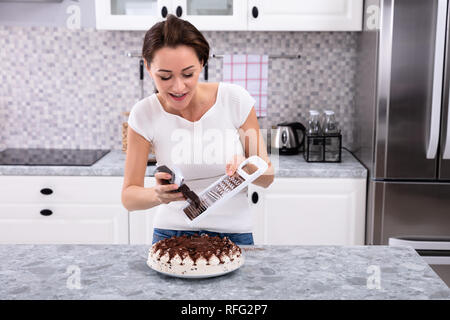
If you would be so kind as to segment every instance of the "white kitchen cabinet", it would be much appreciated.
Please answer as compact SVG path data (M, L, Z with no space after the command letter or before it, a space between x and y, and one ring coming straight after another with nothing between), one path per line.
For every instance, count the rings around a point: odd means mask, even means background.
M146 210L138 210L129 212L129 224L130 244L150 244L151 246L153 235L153 221L156 211L158 207L154 207ZM144 181L144 186L147 188L152 187L156 185L156 181L154 177L146 177Z
M290 31L362 31L363 0L280 0L276 1L270 0L96 0L96 23L97 29L119 30L148 30L153 24L166 18L168 14L173 14L192 23L200 30L222 30L226 31L241 30Z
M279 0L275 1L271 0L248 0L248 30L285 31L362 31L363 0Z
M192 23L200 30L247 30L247 6L246 1L238 0L151 0L147 1L143 0L96 0L96 23L97 29L122 30L147 30L154 24L166 18L168 14L173 14Z
M97 29L118 30L147 30L156 23L163 20L169 13L173 13L172 6L172 0L95 0L96 22Z
M255 244L284 245L364 245L366 183L366 179L322 178L276 178L270 187L266 189L252 184L248 187L248 197L253 219L254 228L253 232ZM130 244L151 244L153 235L153 221L157 207L149 209L129 212L130 230ZM145 177L145 187L151 187L157 184L154 177Z
M128 213L121 203L122 177L92 177L58 176L0 176L0 243L41 243L114 244L128 244Z
M265 189L252 184L248 189L249 201L254 222L254 234L255 244L280 245L364 245L366 184L366 179L328 178L281 178L276 178L270 187Z
M173 0L173 10L177 16L190 22L200 30L225 30L229 31L236 30L247 30L247 5L245 0Z

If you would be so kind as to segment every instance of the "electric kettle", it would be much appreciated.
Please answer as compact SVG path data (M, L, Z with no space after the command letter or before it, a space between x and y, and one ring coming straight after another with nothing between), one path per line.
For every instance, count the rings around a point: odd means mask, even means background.
M271 147L274 148L279 149L279 155L293 155L298 154L304 142L305 131L306 129L304 125L298 122L286 123L287 122L278 124L274 131L272 131L271 140Z

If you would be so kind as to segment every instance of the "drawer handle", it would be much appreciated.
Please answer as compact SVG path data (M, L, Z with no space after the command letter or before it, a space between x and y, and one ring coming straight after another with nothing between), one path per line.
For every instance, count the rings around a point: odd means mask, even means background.
M257 192L253 192L252 195L252 201L255 205L258 201L259 199L259 197Z
M166 18L166 17L168 13L167 7L165 6L163 6L161 12L162 17L165 18Z
M44 216L49 216L53 214L54 213L50 210L48 209L44 209L40 211L40 214Z
M180 6L178 6L176 10L176 15L179 19L182 15L182 7Z
M40 190L41 194L48 195L52 194L53 192L53 190L49 188L44 188Z
M255 19L258 17L259 11L258 13L258 9L255 5L252 9L252 15Z

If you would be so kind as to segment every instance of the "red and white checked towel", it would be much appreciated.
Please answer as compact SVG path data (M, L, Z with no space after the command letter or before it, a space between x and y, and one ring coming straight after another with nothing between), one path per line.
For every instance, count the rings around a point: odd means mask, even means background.
M266 116L267 112L267 98L268 76L268 55L224 55L223 62L223 81L225 82L237 84L245 88L252 96L256 101L255 108L257 117Z

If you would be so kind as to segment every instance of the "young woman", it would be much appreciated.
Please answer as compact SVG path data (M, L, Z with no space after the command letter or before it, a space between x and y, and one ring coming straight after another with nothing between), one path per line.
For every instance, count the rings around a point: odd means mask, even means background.
M162 179L170 179L170 175L165 173L155 173L156 185L150 188L144 188L144 179L149 151L153 149L158 164L179 169L191 190L198 193L226 173L232 175L243 160L252 155L258 155L270 165L267 171L252 183L267 188L273 181L274 171L268 157L265 143L261 136L254 106L255 101L244 88L233 84L221 83L199 83L199 76L209 57L209 46L203 35L190 23L169 14L167 20L154 25L145 35L142 53L146 68L154 82L157 92L135 104L130 112L124 181L122 193L122 203L129 211L146 209L158 206L154 222L153 243L162 239L185 234L204 233L211 235L227 236L238 245L253 245L252 221L245 190L239 193L203 219L194 228L187 225L182 208L186 200L180 192L171 192L179 186L162 184Z

